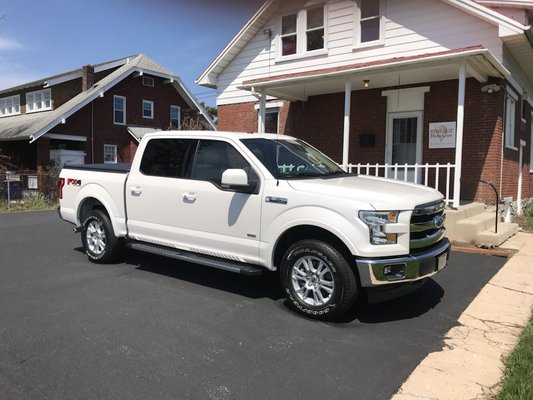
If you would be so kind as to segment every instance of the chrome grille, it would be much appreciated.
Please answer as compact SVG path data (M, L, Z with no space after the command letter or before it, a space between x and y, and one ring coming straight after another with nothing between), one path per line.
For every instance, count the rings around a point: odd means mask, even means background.
M444 210L445 206L444 200L420 205L413 210L410 226L410 248L416 250L429 247L440 241L444 234L445 230L444 224L445 218Z

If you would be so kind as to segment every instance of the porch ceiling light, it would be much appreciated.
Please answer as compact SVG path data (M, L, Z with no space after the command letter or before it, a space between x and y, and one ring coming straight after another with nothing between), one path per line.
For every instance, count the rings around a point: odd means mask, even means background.
M501 86L496 84L489 84L482 87L481 90L484 93L489 93L498 92L501 88Z
M363 80L363 87L365 88L369 88L369 82L371 81L367 80Z

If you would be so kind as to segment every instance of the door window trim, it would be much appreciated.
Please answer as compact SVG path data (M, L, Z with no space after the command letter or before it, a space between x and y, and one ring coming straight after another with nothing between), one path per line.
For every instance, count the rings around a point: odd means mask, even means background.
M424 112L420 110L421 111L397 112L391 112L387 113L386 136L386 142L385 163L391 165L392 165L392 152L393 142L392 137L393 119L410 118L414 117L418 118L417 123L417 134L416 157L416 163L420 165L423 160L423 118Z

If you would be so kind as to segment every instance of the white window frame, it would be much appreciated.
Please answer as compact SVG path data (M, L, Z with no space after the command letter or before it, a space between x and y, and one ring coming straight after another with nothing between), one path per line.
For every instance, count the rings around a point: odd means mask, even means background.
M52 110L52 99L51 88L40 90L26 93L26 113L31 113ZM46 102L50 102L47 107Z
M103 155L104 163L107 164L116 164L117 162L117 145L104 144L104 150ZM114 155L114 159L115 160L111 161L106 160L106 150L112 150L112 151Z
M148 76L143 75L142 80L143 86L152 87L154 87L155 81L154 77Z
M355 10L354 11L355 18L354 37L354 48L357 49L368 47L379 46L384 45L385 41L385 4L386 0L380 0L379 9L380 15L373 18L379 18L380 27L379 28L379 38L380 39L366 42L361 42L361 0L356 0L354 3ZM371 19L371 18L366 18L366 20Z
M519 150L515 145L516 127L516 112L518 99L518 95L511 89L507 88L505 103L505 114L504 135L505 147L512 150Z
M20 95L7 96L9 97L0 98L0 117L6 117L20 114ZM8 106L8 102L11 104ZM7 111L9 107L10 111Z
M172 111L177 109L178 111L178 124L176 129L180 130L179 129L181 124L181 108L180 106L172 105L170 107L170 118L169 125L172 129L174 127L172 123Z
M152 101L146 100L142 100L142 117L145 119L154 119L154 102ZM145 105L149 105L150 107L150 114L149 116L145 116Z
M113 121L115 125L126 125L126 97L117 95L113 95ZM123 101L123 110L118 110L116 107L116 102L115 104L116 99L122 99ZM116 111L122 111L123 113L123 121L121 122L117 121L115 117L116 117Z
M278 33L276 43L277 50L276 59L277 62L329 54L328 53L328 19L329 11L327 3L321 1L308 4L308 6L302 10L289 12L279 15L277 25L277 29ZM324 44L323 48L309 51L307 49L307 11L315 9L323 6L323 14ZM287 16L296 14L296 53L287 55L282 55L283 46L282 45L282 19Z

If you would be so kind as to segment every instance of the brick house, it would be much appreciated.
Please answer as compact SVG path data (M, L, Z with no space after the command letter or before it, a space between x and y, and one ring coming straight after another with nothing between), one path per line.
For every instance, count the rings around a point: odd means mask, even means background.
M332 159L359 172L415 181L438 188L455 209L461 199L494 203L493 190L484 181L493 183L502 197L511 196L515 200L533 196L533 107L533 1L407 0L295 0L290 2L267 0L196 81L201 85L217 89L218 123L219 130L273 132L297 136L325 151Z
M204 121L206 126L215 129L213 123L205 111L192 96L179 77L144 55L141 54L95 65L87 65L82 68L53 76L0 91L0 147L2 155L7 155L18 168L42 172L53 159L60 163L106 163L131 162L143 133L159 130L179 129L185 116L198 116Z

